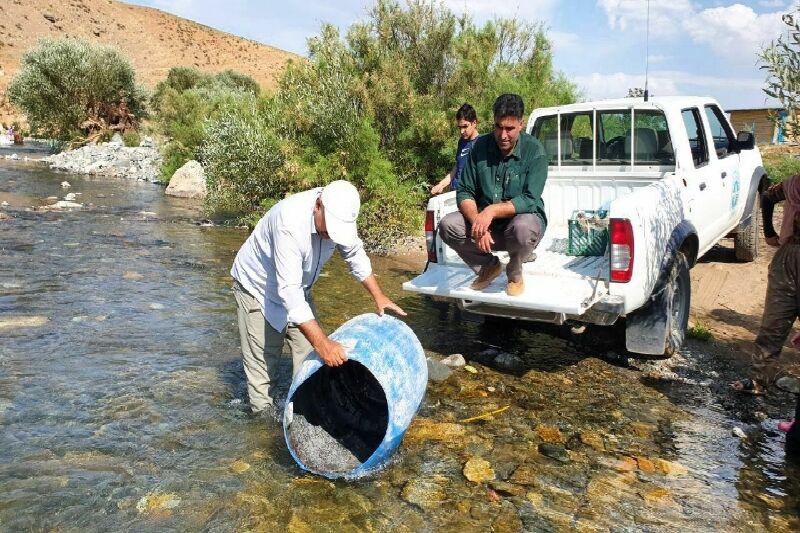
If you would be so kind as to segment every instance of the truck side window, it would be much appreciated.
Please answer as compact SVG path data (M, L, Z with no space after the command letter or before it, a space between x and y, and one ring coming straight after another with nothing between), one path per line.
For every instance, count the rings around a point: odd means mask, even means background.
M731 147L735 138L731 129L727 122L724 118L721 111L717 106L711 105L705 106L705 112L710 128L716 152L719 159L724 159L731 151Z
M708 162L709 158L708 150L698 108L682 109L682 115L688 138L694 164L697 169Z

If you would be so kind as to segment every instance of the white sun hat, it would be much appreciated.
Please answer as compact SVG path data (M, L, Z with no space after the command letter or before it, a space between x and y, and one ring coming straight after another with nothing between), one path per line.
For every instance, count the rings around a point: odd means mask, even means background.
M324 187L321 195L327 232L333 242L339 245L346 246L351 246L357 241L357 232L356 221L360 208L360 196L358 191L350 182L343 180L336 180Z

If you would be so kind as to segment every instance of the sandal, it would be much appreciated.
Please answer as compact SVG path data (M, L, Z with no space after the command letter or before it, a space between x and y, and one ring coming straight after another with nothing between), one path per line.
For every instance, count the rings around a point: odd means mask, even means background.
M731 383L731 387L735 392L759 396L766 394L765 388L755 380L748 378L746 379L742 379Z

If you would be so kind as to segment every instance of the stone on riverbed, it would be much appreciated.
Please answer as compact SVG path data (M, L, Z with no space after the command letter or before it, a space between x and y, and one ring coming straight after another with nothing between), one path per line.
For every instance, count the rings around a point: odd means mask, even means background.
M435 382L442 382L448 379L451 375L453 371L451 368L438 361L431 358L427 358L428 376L429 380Z
M470 481L474 483L481 483L494 480L496 478L496 474L492 468L491 463L480 457L473 457L466 462L463 469L464 476Z
M465 366L466 362L462 354L456 353L448 356L441 360L441 363L449 367L458 368Z
M416 505L425 510L438 508L447 500L447 496L445 492L436 482L428 480L417 479L407 482L402 491L402 498L407 502Z

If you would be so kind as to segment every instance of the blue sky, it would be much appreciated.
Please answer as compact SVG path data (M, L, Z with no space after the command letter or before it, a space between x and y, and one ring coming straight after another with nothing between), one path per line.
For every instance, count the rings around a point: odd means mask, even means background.
M722 0L650 0L650 44L649 89L655 95L706 95L716 97L726 109L770 105L762 91L764 73L757 65L757 52L784 30L780 15L797 7L798 0L752 0L745 2ZM647 1L643 0L443 0L443 4L456 13L469 12L479 23L495 16L545 22L554 45L554 65L581 87L587 99L625 96L628 88L644 86ZM131 3L154 7L209 26L306 56L306 39L317 34L323 22L333 23L344 30L352 23L366 18L372 0L222 0L127 0Z

